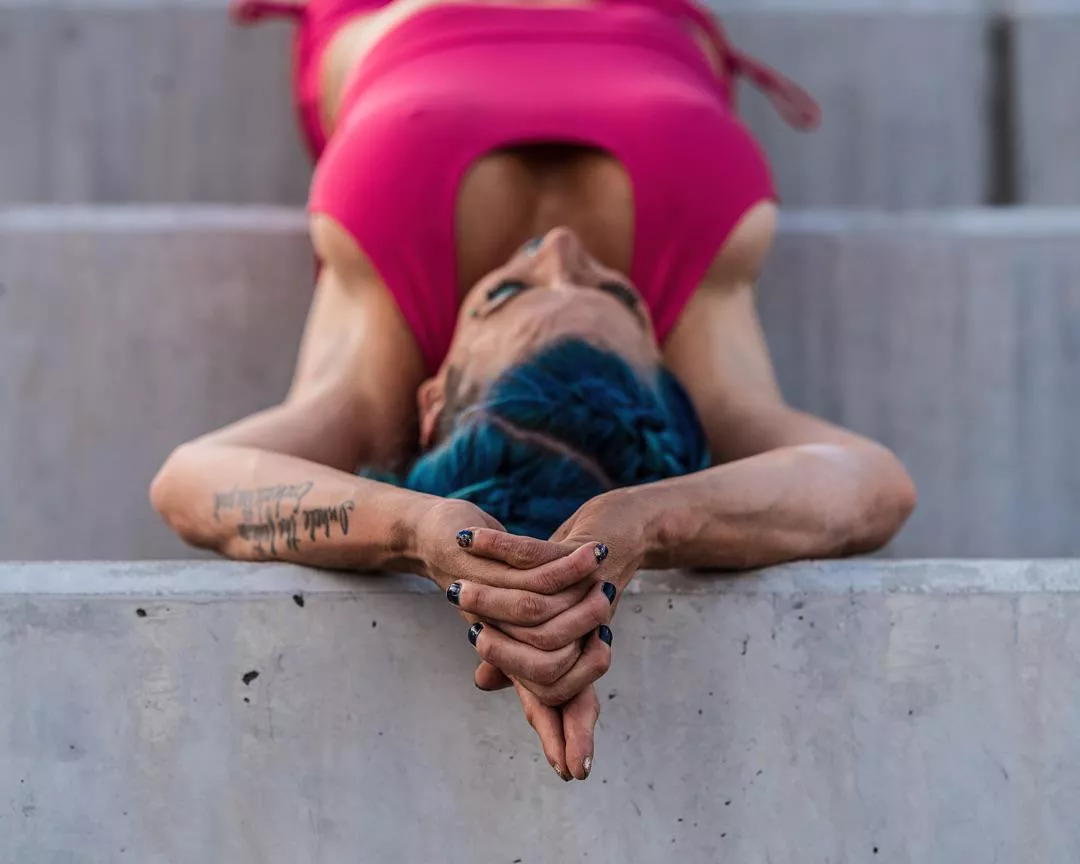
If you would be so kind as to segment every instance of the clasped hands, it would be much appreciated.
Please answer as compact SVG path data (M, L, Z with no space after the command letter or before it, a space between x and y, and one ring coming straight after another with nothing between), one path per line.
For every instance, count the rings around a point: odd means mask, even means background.
M622 592L644 559L639 530L629 530L625 511L617 514L613 500L601 496L585 504L547 542L508 533L496 520L468 502L447 501L436 506L422 527L421 541L427 573L472 624L467 636L483 660L475 673L475 685L483 690L496 690L512 685L553 769L563 780L586 779L592 768L595 726L601 709L593 684L610 668L613 636L610 624Z

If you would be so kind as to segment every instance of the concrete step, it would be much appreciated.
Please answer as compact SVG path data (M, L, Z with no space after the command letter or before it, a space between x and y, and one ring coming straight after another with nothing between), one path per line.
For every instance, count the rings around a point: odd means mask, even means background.
M0 202L196 202L301 204L310 173L298 143L287 87L289 27L277 23L246 31L227 24L223 0L84 0L53 3L0 0L0 116L19 119L0 126ZM791 132L747 86L745 112L773 159L783 199L791 206L858 206L906 208L984 204L990 182L988 18L979 0L938 4L852 1L819 7L806 3L716 4L737 43L805 83L821 100L827 120L821 131L809 136Z
M281 399L289 381L313 284L314 264L300 211L245 210L41 210L0 212L0 369L0 507L0 558L153 558L185 553L150 513L146 487L162 458L179 442Z
M598 684L602 708L593 774L586 783L563 784L548 767L511 693L481 694L470 683L476 659L460 619L426 583L399 577L335 577L297 568L209 563L0 565L0 764L0 861L292 864L459 862L772 862L776 864L918 864L1067 862L1080 860L1080 826L1072 805L1080 791L1080 562L876 562L790 566L738 578L644 573L622 598L614 623L613 668Z
M1015 16L1012 52L1015 71L1015 110L1012 117L1017 167L1016 183L1021 200L1048 205L1072 205L1080 201L1080 116L1076 110L1076 82L1080 80L1080 53L1075 49L1080 42L1080 7L1073 1L1035 6Z
M809 135L788 128L761 94L744 83L742 113L770 156L782 201L793 207L863 207L901 209L967 206L987 203L992 192L992 123L986 107L991 98L991 55L988 49L989 17L979 12L911 12L891 3L871 10L824 11L809 9L725 13L722 19L735 44L793 78L813 93L823 107L823 126ZM915 56L933 58L931 62L912 62Z
M899 215L813 211L785 214L780 241L759 290L763 317L784 390L793 403L874 436L894 448L910 466L921 489L920 508L892 550L900 556L1079 556L1080 469L1072 441L1080 420L1076 383L1080 375L1080 211L1003 210ZM155 470L175 444L281 399L288 384L311 291L312 260L300 211L265 209L102 209L31 208L0 211L0 417L0 543L0 558L163 558L187 554L150 512L145 491Z
M45 3L0 0L0 115L11 120L0 125L0 202L303 202L309 181L308 161L296 132L289 88L290 27L274 22L252 30L229 25L225 0L86 0Z

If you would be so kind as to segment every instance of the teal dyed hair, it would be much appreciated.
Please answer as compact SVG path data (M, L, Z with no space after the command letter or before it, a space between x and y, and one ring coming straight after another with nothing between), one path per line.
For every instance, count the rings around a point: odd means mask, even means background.
M452 425L437 447L419 458L403 483L418 491L471 501L515 533L546 539L584 502L608 489L650 482L703 469L710 463L703 428L684 390L671 373L661 367L646 379L618 355L575 338L554 343L500 376L483 399L451 417Z

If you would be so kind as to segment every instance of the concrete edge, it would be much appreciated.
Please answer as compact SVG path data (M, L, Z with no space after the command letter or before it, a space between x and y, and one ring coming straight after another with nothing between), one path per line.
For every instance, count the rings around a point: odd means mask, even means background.
M8 233L145 233L226 231L287 233L307 230L307 215L301 207L165 205L149 206L88 206L40 205L0 207L0 231ZM819 208L783 209L780 221L782 232L793 235L882 233L918 234L943 231L970 236L1044 237L1080 233L1080 208L1030 207L901 211Z
M301 208L281 206L217 206L164 204L153 206L135 206L115 205L95 206L39 205L0 207L0 230L9 233L142 233L226 231L294 233L307 230L307 213Z
M897 561L855 559L843 561L805 562L739 575L660 571L643 571L626 593L630 595L673 594L693 596L721 595L798 597L811 595L908 594L963 595L990 594L1080 593L1080 560L919 560ZM152 562L0 562L0 596L114 597L147 598L180 597L206 600L295 594L353 596L384 594L431 594L437 589L421 577L395 574L341 574L282 564L251 564L222 561L160 561Z
M805 235L842 233L846 235L887 232L891 233L918 234L943 231L974 237L1019 237L1044 238L1058 234L1072 235L1080 231L1080 208L1019 207L952 209L929 211L884 211L853 209L797 209L781 211L780 224L783 233Z
M217 9L223 12L227 11L229 0L0 0L0 9L7 8L57 9L62 10L74 9L105 10L146 10L191 7L207 9Z

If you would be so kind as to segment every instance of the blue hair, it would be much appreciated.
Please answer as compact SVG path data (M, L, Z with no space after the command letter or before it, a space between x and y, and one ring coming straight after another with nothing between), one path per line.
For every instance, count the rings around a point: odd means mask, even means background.
M710 461L702 426L685 391L671 373L662 367L646 379L621 357L577 338L556 342L500 375L484 399L457 415L451 434L414 464L403 485L418 491L471 501L515 533L546 539L587 500L612 488L640 484L704 469Z

